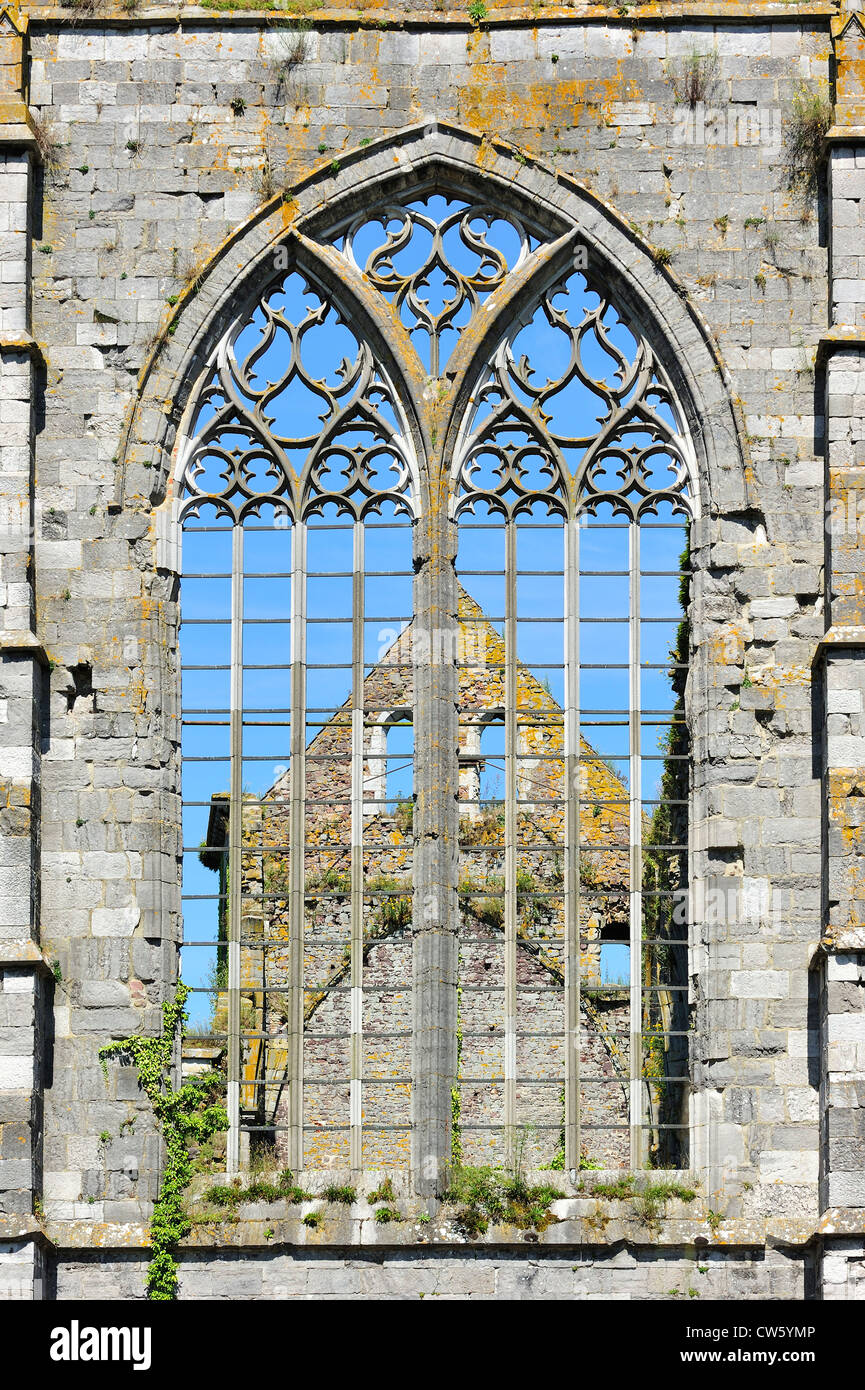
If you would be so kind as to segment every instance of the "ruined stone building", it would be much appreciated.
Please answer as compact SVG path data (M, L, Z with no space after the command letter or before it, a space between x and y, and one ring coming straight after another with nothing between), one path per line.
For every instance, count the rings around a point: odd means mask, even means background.
M400 713L413 710L411 626L364 680L364 709L373 715L363 751L364 838L377 846L365 854L362 929L364 988L379 992L381 1040L371 1019L364 1026L363 1080L383 1083L365 1097L362 1162L373 1169L410 1166L410 995L413 808L408 798L389 805L385 783L386 731ZM478 725L504 712L504 643L465 591L459 599L457 642L464 725L460 732L458 806L460 818L458 999L475 1042L461 1033L458 1127L462 1160L473 1165L506 1161L502 1125L487 1126L501 1108L502 1033L496 1000L484 989L503 949L505 814L500 803L481 804L482 758ZM547 689L528 670L518 669L519 706L533 709L538 725L524 730L517 844L517 981L528 993L522 1021L523 1127L532 1126L526 1159L542 1169L554 1162L561 1143L562 1024L565 973L562 854L553 848L562 841L562 712ZM304 1020L305 1080L320 1083L307 1102L310 1123L304 1141L303 1168L322 1168L334 1154L350 1166L350 1100L350 1003L345 990L351 967L351 843L338 804L351 804L351 710L349 702L308 745L306 782L308 850L305 865ZM628 876L613 849L628 834L627 789L585 742L581 801L589 807L583 834L580 971L585 996L581 1056L583 1126L585 1159L603 1168L627 1169L629 1163L628 1088L630 1079L627 989L603 986L602 942L628 940ZM249 1040L243 1060L241 1103L253 1145L274 1142L280 1160L290 1160L286 1135L292 1074L286 1045L290 1022L290 809L287 772L260 800L249 795L244 803L240 950L241 1008L246 1004ZM216 795L205 862L223 873L228 851L227 796ZM227 1003L224 989L215 998L217 1034L225 1027ZM231 940L228 894L220 895L226 907L220 938ZM377 1129L376 1110L389 1127Z
M190 5L74 1L0 8L0 632L0 1295L17 1299L302 1297L861 1298L865 1295L865 941L861 839L865 772L862 491L865 368L865 20L854 0L488 5ZM182 1211L159 1192L183 1134Z

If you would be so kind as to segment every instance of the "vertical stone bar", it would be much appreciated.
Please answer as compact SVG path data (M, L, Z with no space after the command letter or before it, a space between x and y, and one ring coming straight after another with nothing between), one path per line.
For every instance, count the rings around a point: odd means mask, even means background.
M13 6L0 15L0 226L3 230L0 287L0 1030L4 1039L0 1067L0 1215L15 1217L17 1236L0 1247L0 1298L29 1299L41 1297L41 1253L33 1237L38 1228L33 1206L42 1189L42 1152L43 1019L50 976L39 948L41 732L46 656L35 633L34 574L35 493L33 460L36 371L42 357L30 336L30 251L33 174L38 151L30 116L22 98L26 20L20 20Z
M630 883L629 906L630 946L630 1126L631 1167L638 1170L642 1165L642 969L642 811L641 776L640 570L640 532L638 522L632 521L629 527L629 712Z
M564 651L565 685L564 741L565 855L564 871L565 973L565 1169L579 1169L581 1144L580 1123L580 988L580 835L581 813L579 600L579 517L571 516L565 522L564 570Z
M515 523L509 518L505 532L505 831L504 876L504 1120L507 1163L513 1164L516 1156L517 1097L516 1090L517 1058L517 932L518 920L517 885L517 809L518 787L517 674L517 539Z
M456 651L457 647L456 526L446 515L443 487L415 523L415 612L412 649L415 690L415 724L425 735L416 745L415 876L413 935L412 1154L413 1182L420 1193L434 1193L444 1179L451 1157L451 1092L457 1068L457 991L458 953L457 850L458 840L457 789L458 733Z
M289 1166L299 1172L304 1162L303 1103L304 993L305 791L306 704L306 524L298 521L292 530L291 587L291 710L289 787L290 805L289 864L290 885L289 962L289 1045L288 1054L289 1104Z
M351 961L350 965L351 985L350 1008L351 1019L350 1092L350 1157L352 1172L359 1173L362 1168L362 1140L363 926L363 763L364 737L364 607L365 589L364 524L358 521L354 524L353 547L352 676L351 772ZM385 761L385 785L388 766Z
M229 1121L227 1144L227 1172L232 1177L238 1172L240 1161L240 1090L241 1068L240 1007L241 939L243 931L243 648L243 579L244 569L243 546L243 527L235 524L232 537L232 601L231 628L229 868L228 905L228 1053L227 1106Z
M822 705L824 918L822 936L820 1011L822 1127L820 1153L820 1206L838 1213L838 1222L860 1221L865 1202L865 1106L860 1082L865 1054L865 819L865 673L865 447L861 422L865 413L865 61L865 22L849 3L833 22L837 75L834 123L826 138L832 325L820 344L819 359L825 366L827 521L826 555L827 629L818 651L816 685ZM826 1240L822 1264L823 1298L856 1297L837 1268L865 1256L861 1235L855 1243Z

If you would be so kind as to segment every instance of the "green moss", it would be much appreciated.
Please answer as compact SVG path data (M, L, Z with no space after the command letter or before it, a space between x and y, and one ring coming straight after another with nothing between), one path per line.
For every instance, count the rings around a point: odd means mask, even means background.
M698 1196L695 1190L674 1182L663 1181L649 1184L636 1193L633 1199L638 1216L647 1224L653 1224L658 1218L662 1209L670 1199L677 1199L690 1204Z
M279 4L274 0L199 0L201 7L218 12L245 11L277 11L290 14L305 14L324 8L324 0L279 0Z
M332 866L318 874L308 876L306 883L306 892L310 893L319 890L329 893L349 893L351 889L351 878L348 872ZM268 882L268 887L272 886Z
M451 1089L451 1160L453 1165L460 1167L462 1160L461 1096L460 1081L459 1083L463 1044L463 1036L461 1014L462 989L458 985L457 992L456 1065L456 1074L455 1083Z
M649 1226L658 1220L663 1208L669 1200L676 1199L689 1203L694 1201L698 1195L696 1190L674 1181L657 1181L640 1184L634 1175L628 1175L614 1182L594 1184L590 1194L596 1198L605 1198L609 1200L632 1200L637 1217Z
M364 887L365 894L378 897L377 905L371 919L371 935L385 934L406 928L410 925L412 916L412 900L410 895L403 893L406 885L390 875L379 874L369 878Z
M292 1172L285 1169L280 1175L276 1183L259 1180L254 1181L244 1187L239 1179L230 1185L216 1185L209 1188L204 1194L204 1200L215 1206L233 1209L242 1204L257 1202L272 1202L287 1201L293 1205L314 1199L314 1195L295 1185Z
M630 1175L614 1182L596 1183L591 1190L593 1196L606 1198L612 1200L626 1200L633 1195L635 1183L634 1177Z

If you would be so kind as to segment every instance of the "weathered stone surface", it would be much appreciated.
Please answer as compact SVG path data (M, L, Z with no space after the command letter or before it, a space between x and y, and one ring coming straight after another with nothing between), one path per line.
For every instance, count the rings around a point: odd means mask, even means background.
M98 1048L115 1035L154 1031L176 976L181 935L177 539L160 521L182 412L210 346L209 323L226 324L248 265L264 265L270 240L352 192L361 206L376 179L421 167L429 152L479 194L498 187L557 226L575 223L593 247L616 235L619 291L655 335L663 363L688 400L710 402L692 429L705 474L691 538L693 663L687 695L692 737L691 1162L706 1190L756 1223L748 1248L708 1251L705 1292L715 1298L805 1297L807 1256L765 1244L770 1219L816 1227L829 1207L861 1217L865 1096L865 641L862 422L865 415L865 158L843 49L833 55L828 13L784 15L758 2L747 26L682 5L642 26L638 15L497 14L475 27L449 3L407 27L378 28L363 17L317 18L290 64L281 66L278 32L255 16L204 12L161 26L138 14L89 15L82 25L44 9L29 34L30 104L44 135L41 157L25 124L4 128L0 184L0 1210L21 1222L42 1202L49 1215L85 1225L98 1252L56 1254L58 1297L141 1297L144 1252L118 1253L155 1196L161 1145L132 1068L99 1068ZM670 1235L658 1251L434 1251L419 1244L397 1254L282 1247L263 1258L237 1249L183 1255L182 1297L663 1297L694 1280L693 1261ZM449 831L423 844L413 885L451 934L423 931L382 955L377 982L417 969L417 999L438 1002L423 1021L424 1088L414 1111L439 1158L447 1149L456 1040L457 900L452 884L459 779L426 761L417 782ZM833 72L839 95L819 216L786 188L781 130L798 79L825 84ZM865 1249L836 1212L818 1272L827 1298L864 1296ZM31 1297L44 1275L42 1250L24 1230L0 1239L0 1297ZM717 51L717 87L692 109L673 90L694 44ZM457 762L453 673L414 692ZM0 67L0 95L21 102L22 41L15 33ZM427 605L452 602L446 575L428 583L429 566L418 581ZM252 218L270 189L294 195Z

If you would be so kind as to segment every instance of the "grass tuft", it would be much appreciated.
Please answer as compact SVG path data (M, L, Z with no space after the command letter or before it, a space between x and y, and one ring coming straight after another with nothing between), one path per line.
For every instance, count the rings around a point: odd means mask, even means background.
M816 196L819 182L823 141L833 119L833 105L827 93L821 88L815 89L802 83L794 94L792 112L784 127L784 159L788 190L810 200Z

